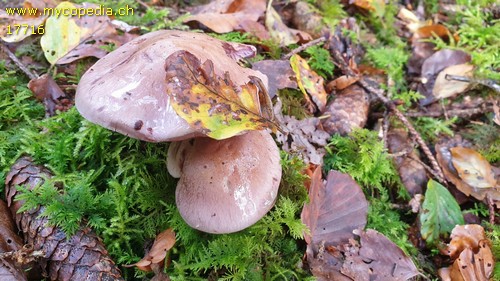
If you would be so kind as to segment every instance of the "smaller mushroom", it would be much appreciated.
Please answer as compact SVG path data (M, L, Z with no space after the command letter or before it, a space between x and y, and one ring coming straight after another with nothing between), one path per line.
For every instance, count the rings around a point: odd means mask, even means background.
M264 131L251 131L246 134L223 140L215 140L207 138L199 138L169 147L169 155L183 155L183 157L175 157L168 159L178 163L168 165L170 174L181 174L176 191L176 203L182 217L191 227L205 232L217 234L237 232L255 223L265 215L273 206L277 196L281 175L280 157L278 148L270 134Z

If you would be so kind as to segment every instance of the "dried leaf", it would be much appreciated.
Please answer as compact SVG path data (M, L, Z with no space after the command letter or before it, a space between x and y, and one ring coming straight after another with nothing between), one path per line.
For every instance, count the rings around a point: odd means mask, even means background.
M330 101L322 115L328 118L322 119L322 124L325 131L332 135L337 133L342 135L346 135L351 132L354 128L360 128L364 127L368 119L369 107L370 103L368 93L361 87L354 84L345 89L336 95L334 100Z
M423 106L427 105L437 100L433 93L434 85L439 73L448 67L453 65L464 64L470 62L470 55L462 51L456 50L443 49L435 53L424 61L422 67L421 73L423 86L419 90L421 94L426 97L419 102Z
M215 0L217 1L212 1L208 4L198 7L192 11L192 15L185 19L184 22L189 22L196 21L201 23L205 26L217 33L225 33L237 30L243 30L252 34L261 39L268 39L269 36L264 26L257 22L259 18L263 15L266 9L266 0L243 0L237 1Z
M310 202L304 205L301 216L302 222L308 226L311 234L305 235L305 239L308 244L308 253L317 253L321 243L325 246L347 243L349 239L354 237L352 231L356 229L363 229L366 223L368 208L368 204L362 191L358 184L353 180L351 176L333 170L329 171L326 183L324 185L321 176L321 167L318 167L313 175L309 194Z
M448 141L444 141L436 145L436 158L443 171L446 179L453 183L458 190L466 196L472 196L479 200L483 200L486 204L490 204L489 200L496 204L500 209L500 188L496 186L492 188L476 188L470 185L465 181L461 179L452 161L452 156L451 149L455 147L471 147L470 143L463 141L459 135L456 135L455 138ZM467 159L463 162L467 163Z
M473 225L457 225L453 230L451 236L452 239L444 253L448 255L455 260L451 267L439 269L439 274L442 280L489 281L493 274L493 270L495 262L493 256L490 246L490 241L485 237L484 230L481 226L472 224Z
M280 46L285 46L296 43L300 41L293 31L284 24L280 16L272 6L272 0L268 2L266 12L265 21L265 25L272 39L276 42L280 44Z
M261 72L267 76L269 80L269 86L268 90L270 98L273 98L277 93L279 89L289 88L296 89L298 87L296 79L294 79L295 74L292 69L288 60L263 60L253 64L252 69L256 70Z
M38 78L30 80L28 84L29 89L31 90L36 98L44 103L46 111L50 117L55 114L57 104L59 103L58 99L65 96L65 94L60 88L54 80L49 74L44 74Z
M360 244L359 253L346 253L346 258L340 271L354 280L392 281L405 281L420 274L411 258L404 254L404 252L395 244L382 234L374 230L368 229L366 232L357 230L355 231L360 237Z
M314 276L320 280L357 280L392 281L405 281L419 274L417 269L410 257L406 256L400 248L383 235L374 230L369 229L365 232L358 229L353 231L357 235L361 238L359 244L355 239L350 239L348 243L336 246L326 246L322 245L315 256L308 255L307 260Z
M19 250L22 246L22 239L16 234L15 227L12 217L12 215L8 208L6 204L3 200L0 200L0 253L14 251Z
M298 86L304 95L306 100L310 102L311 99L312 101L319 112L323 112L325 108L326 104L327 96L326 92L324 88L324 79L311 69L306 60L301 58L297 53L290 58L290 64L296 76ZM316 110L311 111L313 114Z
M328 83L326 89L329 92L336 90L338 91L343 90L357 82L357 81L361 78L352 76L343 75L339 77Z
M385 1L381 0L353 0L352 3L353 4L358 7L375 13L377 16L381 17L384 15L385 11Z
M148 271L146 272L152 271L152 264L158 264L164 261L167 253L174 245L176 240L175 239L175 235L174 230L170 228L157 235L153 244L149 252L145 255L143 259L136 263L135 264L127 265L127 267L135 266L139 269L143 271Z
M23 241L16 233L15 226L12 219L12 215L6 203L2 200L0 200L0 254L7 252L14 252L22 249ZM24 270L14 257L0 257L0 280L13 281L20 281L27 280Z
M186 51L179 51L170 55L165 62L167 93L172 99L172 106L178 115L185 120L196 130L214 139L225 139L250 130L257 130L274 127L270 100L266 91L259 78L253 77L254 81L241 86L238 93L228 74L224 78L216 77L214 70L213 62L208 60L203 63L191 53Z
M134 36L118 36L114 27L110 19L106 16L87 15L80 17L67 16L55 14L46 19L45 32L40 41L45 57L52 65L57 64L65 64L84 57L92 56L100 58L108 53L100 47L110 43L119 46L132 38ZM96 8L97 6L90 4L77 5L66 1L59 4L55 9L64 10L75 10L81 8Z
M446 75L457 75L467 77L472 77L472 71L474 66L467 64L460 64L447 67L439 73L436 79L432 93L435 99L441 99L451 97L457 94L464 92L470 85L470 83L461 81L451 80L446 79Z
M490 164L483 156L476 151L472 149L461 147L450 148L452 156L452 162L461 179L471 186L477 188L488 188L496 186L496 181Z
M420 217L421 228L420 230L422 237L427 243L432 244L436 243L439 239L439 235L449 233L458 224L464 224L464 220L460 210L460 207L456 201L446 188L437 182L431 179L428 183L424 201L421 208Z

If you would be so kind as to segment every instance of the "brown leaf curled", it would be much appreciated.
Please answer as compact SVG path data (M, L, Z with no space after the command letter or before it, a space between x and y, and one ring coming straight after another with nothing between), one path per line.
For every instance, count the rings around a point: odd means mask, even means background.
M152 271L152 265L162 263L164 260L168 251L174 246L175 242L175 234L172 228L170 228L157 235L153 244L149 252L138 262L134 264L129 265L126 267L137 266L140 270L147 271Z
M493 256L490 246L490 241L486 238L483 227L479 225L469 224L471 225L458 225L452 230L451 237L452 239L444 253L448 255L456 261L449 267L440 269L439 274L442 280L479 281L488 281L492 276L495 262Z

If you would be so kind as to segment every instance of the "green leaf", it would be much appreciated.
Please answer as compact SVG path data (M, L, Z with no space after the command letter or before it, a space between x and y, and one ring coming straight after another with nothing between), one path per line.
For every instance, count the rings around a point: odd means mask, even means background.
M167 93L171 98L171 104L176 113L192 127L201 133L218 140L228 138L250 130L261 130L265 128L274 128L272 108L270 99L260 79L252 76L249 83L236 87L230 79L229 75L223 78L216 76L213 63L210 59L201 64L200 60L192 54L186 51L178 51L169 56L166 60L167 84Z
M47 61L53 65L61 58L78 45L80 44L82 36L85 32L85 29L82 30L71 16L66 16L62 15L56 16L55 14L46 19L46 29L44 34L41 39L40 43ZM61 2L54 10L69 11L76 9L75 5L69 2Z
M458 224L464 224L464 220L458 203L446 188L434 180L430 180L428 183L424 201L422 205L420 216L421 230L422 238L431 245L436 243L439 238L440 234L448 234Z

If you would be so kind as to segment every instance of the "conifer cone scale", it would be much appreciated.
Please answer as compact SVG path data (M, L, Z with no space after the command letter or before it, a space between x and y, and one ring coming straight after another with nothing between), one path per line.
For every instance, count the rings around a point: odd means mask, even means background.
M17 226L23 233L25 243L33 245L34 250L41 250L45 253L39 263L50 280L100 280L104 281L113 280L123 280L120 271L110 257L101 240L89 227L83 226L72 236L67 239L65 234L59 227L49 226L47 218L39 216L45 209L41 207L20 213L16 213L25 202L19 201L14 201L18 192L16 186L23 185L30 189L35 188L44 182L44 178L49 178L51 175L50 171L43 167L35 165L29 157L22 157L12 167L6 178L6 196L9 208L14 216Z

